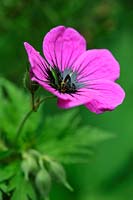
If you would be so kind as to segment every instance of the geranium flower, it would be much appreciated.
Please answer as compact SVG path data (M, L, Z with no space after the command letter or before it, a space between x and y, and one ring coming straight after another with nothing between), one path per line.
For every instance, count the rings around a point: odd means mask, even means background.
M89 110L98 114L106 111L110 111L116 108L123 101L125 94L122 88L116 83L114 81L119 78L120 71L119 64L113 56L109 50L103 49L86 50L86 42L84 38L77 31L72 28L67 28L63 26L59 26L54 28L48 32L44 38L43 43L43 49L44 57L29 44L25 41L24 45L28 55L29 60L31 67L32 81L35 81L45 89L52 93L58 97L58 106L61 108L70 108L76 106L84 104Z

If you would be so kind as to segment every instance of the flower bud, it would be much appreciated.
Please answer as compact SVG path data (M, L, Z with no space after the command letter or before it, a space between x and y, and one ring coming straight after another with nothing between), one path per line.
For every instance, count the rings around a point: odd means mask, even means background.
M40 152L34 149L30 149L29 148L28 153L36 159L39 159L40 155L41 156Z
M27 153L24 153L23 155L23 159L21 164L21 168L24 173L26 181L27 180L29 179L29 175L31 174L35 174L38 169L38 165L36 159L32 157L32 156Z
M38 83L34 81L33 81L30 79L34 76L33 75L32 71L29 71L27 69L24 75L23 84L24 82L24 87L28 89L28 91L29 89L31 93L34 93L39 87Z
M38 190L42 196L48 197L51 187L51 178L49 174L45 168L41 169L40 169L36 175L35 179L35 183Z
M0 151L7 151L8 149L5 144L4 141L0 140Z
M69 185L68 181L67 183L66 173L63 166L59 163L55 161L50 161L48 166L48 170L51 175L53 178L54 179L58 182L62 184L68 189L71 191L73 191L73 188Z

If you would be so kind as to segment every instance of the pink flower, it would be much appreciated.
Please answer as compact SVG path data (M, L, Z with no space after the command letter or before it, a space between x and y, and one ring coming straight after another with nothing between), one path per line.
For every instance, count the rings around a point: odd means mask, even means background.
M52 93L58 97L58 106L61 108L69 108L80 105L84 104L89 110L98 114L106 111L110 111L116 108L120 104L121 104L125 96L124 90L116 83L114 81L119 78L120 71L119 64L113 56L109 50L103 49L86 50L86 42L84 38L77 31L72 28L67 28L63 26L59 26L49 31L44 38L43 43L43 48L44 58L31 45L26 42L24 43L25 49L26 49L31 67L32 75L32 80L35 81L45 89Z

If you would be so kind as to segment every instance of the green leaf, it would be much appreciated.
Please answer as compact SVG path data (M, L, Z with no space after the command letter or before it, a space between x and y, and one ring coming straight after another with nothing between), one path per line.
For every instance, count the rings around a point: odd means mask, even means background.
M40 144L49 141L54 140L59 137L63 137L63 135L66 135L66 131L69 127L70 129L70 124L73 126L71 127L75 128L79 122L80 120L77 116L76 120L75 117L77 114L77 110L70 110L72 111L67 111L61 114L57 114L52 116L48 116L43 123L41 128L40 131L38 139L37 137L38 141L36 141ZM74 122L72 125L71 122L74 119L74 121ZM52 124L52 129L51 127Z
M23 90L21 90L12 83L9 81L3 78L0 78L0 110L1 108L0 115L0 122L1 120L0 127L1 133L0 137L6 137L6 139L10 140L10 142L14 140L14 137L16 133L18 127L21 121L25 115L30 109L30 97L23 92ZM27 135L29 135L31 137L34 135L30 134L29 133L29 132L34 134L40 120L39 113L35 115L33 114L30 118L26 123L23 129L23 139L28 139Z
M0 151L0 160L5 159L6 159L10 156L12 152L8 150L6 151Z
M9 189L9 191L13 191L13 196L12 194L11 200L30 200L28 199L36 200L36 195L32 185L30 182L25 180L23 174L22 175L19 171L19 173L17 173L15 177L14 176L10 182L8 191Z
M0 190L0 200L3 200L2 193Z
M8 189L7 185L4 183L0 183L0 190L4 192L5 193L7 193Z
M80 126L80 118L77 112L77 110L73 110L69 111L66 111L65 113L47 118L42 128L42 133L39 134L37 148L42 152L60 161L60 162L69 163L87 162L94 153L94 149L98 143L102 142L105 140L109 139L114 138L114 135L105 131L92 127L88 126ZM51 123L52 125L52 131L51 128ZM44 133L43 131L44 129L45 131Z
M68 163L87 162L93 154L97 143L101 142L108 139L112 138L112 134L92 127L86 126L81 126L81 119L77 109L72 109L72 110L53 116L46 117L44 122L41 120L41 116L40 112L36 113L33 113L24 126L21 139L21 144L19 141L19 145L22 145L22 148L33 147L45 154L54 158L61 162ZM0 128L4 134L1 136L6 135L6 139L10 140L14 140L14 137L16 133L17 128L24 115L29 111L29 100L23 91L20 90L10 82L3 78L0 78L0 105L1 109L0 116L0 122L1 120ZM1 138L2 144L4 144L3 138Z
M0 169L0 182L10 179L16 172L16 163L12 163L14 164L9 165L5 167L4 168L1 164Z

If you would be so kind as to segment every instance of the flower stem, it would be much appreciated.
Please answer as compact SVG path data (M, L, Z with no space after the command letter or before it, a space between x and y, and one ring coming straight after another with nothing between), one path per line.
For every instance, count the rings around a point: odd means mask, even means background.
M35 105L34 100L34 93L31 93L31 97L32 105L32 110L34 110L34 103Z
M20 124L17 130L15 140L14 139L15 143L16 144L19 138L23 128L26 122L33 112L36 112L41 104L46 100L50 98L54 98L56 96L47 96L40 100L35 102L34 99L34 95L32 95L32 108L24 117L20 123Z
M40 105L44 102L45 102L45 100L53 98L55 98L55 96L47 96L45 97L39 101L38 105L37 106L38 109Z
M33 111L33 109L31 109L24 117L21 122L17 130L16 135L15 142L19 140L18 139L22 130L23 127L25 123L32 113Z

